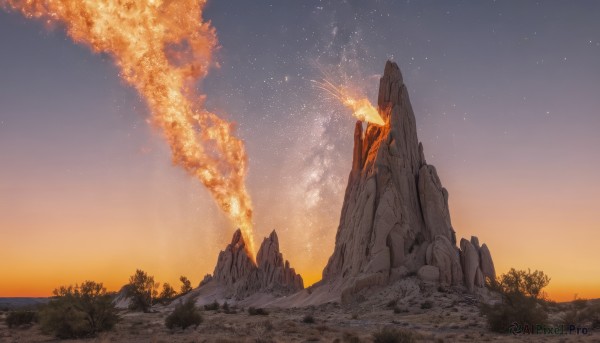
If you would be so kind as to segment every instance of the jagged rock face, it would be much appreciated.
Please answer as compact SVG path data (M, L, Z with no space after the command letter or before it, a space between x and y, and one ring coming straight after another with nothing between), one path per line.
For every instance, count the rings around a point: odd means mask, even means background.
M349 179L336 240L335 249L323 273L323 280L354 277L362 273L388 272L392 268L407 266L409 270L415 271L425 263L425 226L420 208L417 184L417 179L420 169L425 163L416 133L416 123L405 85L397 65L388 62L380 84L379 97L379 106L382 116L387 123L385 126L368 125L363 138L362 124L358 121L355 131L353 166Z
M227 246L225 250L220 252L213 274L213 279L218 283L228 288L232 295L238 298L242 298L254 293L260 289L260 283L256 266L248 254L244 240L240 230L237 230L234 234L231 243Z
M479 243L471 247L468 258L456 248L456 238L451 223L448 205L448 192L443 188L435 167L426 164L422 145L418 142L415 118L403 78L397 65L388 61L380 82L378 101L379 112L387 123L383 126L368 124L364 133L362 123L357 121L354 134L353 161L344 200L333 254L323 272L323 282L342 281L345 287L341 298L348 297L352 291L376 284L383 284L400 278L410 272L417 272L429 280L434 277L443 285L460 285L468 279L467 284L481 285L483 277L495 274L488 249L480 256Z
M480 250L480 266L484 277L487 277L493 280L496 278L496 274L494 264L489 249L486 244L483 244Z
M248 253L240 229L234 233L231 243L220 254L212 278L206 276L201 286L213 280L226 290L226 295L240 300L257 292L268 292L277 295L289 294L303 289L303 280L290 266L288 261L284 261L279 249L277 234L273 231L270 236L263 241L257 256L257 265L253 262Z
M293 293L304 288L302 279L300 275L296 274L294 269L290 267L289 262L284 260L279 250L279 243L277 234L274 230L267 239L265 238L257 254L257 262L261 283L261 289L273 292Z

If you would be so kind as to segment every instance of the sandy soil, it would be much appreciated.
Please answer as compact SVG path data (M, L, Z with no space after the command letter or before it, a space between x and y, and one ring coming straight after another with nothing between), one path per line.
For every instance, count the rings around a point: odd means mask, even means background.
M246 309L237 308L237 313L227 314L221 311L202 311L203 321L198 327L173 332L164 327L164 320L171 308L157 308L155 313L138 313L125 311L121 312L122 320L114 331L101 334L96 338L81 340L71 340L73 342L253 342L373 342L373 333L388 325L413 332L417 335L419 342L600 342L600 334L592 331L589 335L563 335L559 336L541 335L516 336L491 333L486 329L485 320L480 314L477 306L471 296L451 293L425 292L422 297L390 304L388 294L384 291L375 296L380 300L364 301L345 307L335 304L328 304L312 307L288 309L269 309L269 314L264 316L250 316ZM27 328L9 330L3 320L0 326L0 342L52 342L57 340L41 333L37 324ZM307 315L312 315L316 321L312 324L304 323L303 318ZM433 304L432 308L425 308L424 302Z

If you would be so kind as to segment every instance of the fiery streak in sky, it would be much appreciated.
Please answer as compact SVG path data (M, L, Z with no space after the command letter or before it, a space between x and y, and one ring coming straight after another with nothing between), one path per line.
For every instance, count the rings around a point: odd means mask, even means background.
M312 80L315 86L341 102L345 106L353 111L353 116L357 119L382 126L386 124L378 111L370 102L366 97L359 98L352 96L350 91L343 87L338 87L329 81L328 80L318 81Z
M173 162L181 166L205 185L219 206L242 231L250 253L254 257L254 244L252 228L252 204L245 185L247 161L244 143L234 135L233 125L203 108L202 99L194 90L195 83L204 77L212 63L212 54L217 45L216 32L209 22L202 22L202 13L206 0L180 0L174 1L152 0L143 1L111 0L0 0L0 6L20 12L28 18L42 19L49 24L63 24L73 41L89 46L94 52L110 54L120 69L120 75L129 84L133 86L146 101L152 115L152 121L162 129L172 151Z

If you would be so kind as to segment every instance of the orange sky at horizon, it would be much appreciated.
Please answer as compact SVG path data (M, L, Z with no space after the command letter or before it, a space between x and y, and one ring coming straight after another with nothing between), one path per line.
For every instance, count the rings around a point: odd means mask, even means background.
M131 199L111 199L115 207L108 212L96 213L93 205L102 198L87 198L76 191L76 184L70 195L68 207L79 216L66 221L57 209L63 206L55 204L30 203L31 214L25 221L18 208L11 209L19 233L0 252L0 261L12 261L3 265L3 276L0 285L0 297L30 296L49 296L54 288L87 280L102 282L110 291L117 291L137 268L145 270L158 281L179 285L178 277L185 274L196 286L205 274L212 272L218 253L229 241L232 230L210 230L178 229L173 236L160 228L172 219L179 219L170 224L181 227L198 225L192 216L186 218L185 213L198 213L198 207L208 208L208 212L217 210L200 186L182 174L169 187L156 184L144 192L141 188L131 192ZM480 189L463 180L445 180L444 171L438 168L442 182L449 190L451 214L458 239L475 235L490 247L498 274L512 268L542 270L552 278L546 290L550 298L557 301L570 301L576 295L581 298L600 298L598 279L593 273L593 266L578 263L581 259L594 260L594 237L566 245L560 233L566 225L574 224L593 232L595 218L592 208L582 207L579 213L552 211L552 197L525 194L512 202L503 201L503 193L510 193L510 186L523 187L519 182L512 184L510 178L496 179L499 186L504 185L504 190L496 190L497 200L478 198ZM311 261L304 261L297 255L291 255L293 241L287 230L278 230L282 253L301 274L307 286L319 280L324 266L333 248L333 238L336 227L332 226L328 242L322 244L322 253ZM109 233L90 235L78 229L80 221L92 221L96 227L114 226ZM49 227L62 227L62 234L58 235L49 229L33 238L24 233L36 226L39 219ZM150 207L133 211L130 206L146 197L157 199L149 194L158 192L164 203L144 204ZM495 171L481 171L465 177L494 179ZM214 244L203 245L203 251L194 250L194 244L204 240L214 240ZM217 217L211 225L227 227L226 219ZM510 216L496 217L489 215L489 211L506 211ZM178 209L169 209L166 205L174 202L183 193ZM260 243L270 230L260 229L256 244ZM163 212L158 216L146 216L159 209ZM156 163L157 168L165 172L174 167L161 167ZM538 206L523 206L533 201L538 202ZM570 220L574 216L581 218L577 223ZM143 236L145 244L135 244ZM540 253L540 247L547 247L544 253ZM110 214L110 219L104 218L105 214ZM553 253L560 248L561 254Z

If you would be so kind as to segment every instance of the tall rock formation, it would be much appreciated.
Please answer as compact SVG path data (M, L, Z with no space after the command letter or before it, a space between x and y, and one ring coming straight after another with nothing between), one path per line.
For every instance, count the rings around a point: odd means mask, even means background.
M266 237L260 247L255 264L247 253L246 246L241 231L237 230L234 234L231 243L219 255L212 277L206 277L200 287L212 282L216 283L224 292L226 297L242 299L259 292L270 293L277 296L290 294L303 289L303 280L283 257L279 250L278 236L274 230L267 239Z
M471 290L476 286L483 286L483 277L496 277L489 249L476 247L461 243L461 251L456 246L455 232L452 226L448 206L448 191L443 188L435 167L425 162L422 144L418 142L415 117L401 73L397 65L388 60L380 84L378 102L379 111L386 124L382 126L368 124L364 133L362 123L357 121L354 134L353 161L343 204L334 250L323 272L323 283L337 283L342 285L342 300L366 287L386 284L411 272L444 285L465 285Z

